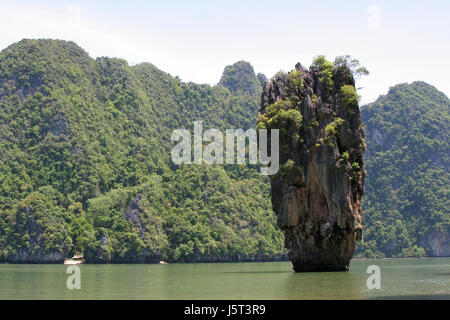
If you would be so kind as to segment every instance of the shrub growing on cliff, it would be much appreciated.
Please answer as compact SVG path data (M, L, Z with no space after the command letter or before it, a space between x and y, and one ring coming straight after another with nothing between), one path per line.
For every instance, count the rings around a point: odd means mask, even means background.
M301 128L303 119L301 113L296 109L294 104L289 100L284 100L278 101L271 105L267 107L266 111L266 115L260 115L259 119L258 128L287 128L293 130L297 130Z
M289 79L291 84L296 88L302 89L303 87L303 81L302 77L303 73L299 71L295 70L294 70L289 73Z
M271 105L267 107L266 112L268 117L271 118L275 116L280 110L286 110L293 109L294 107L294 105L291 100L287 99L288 100L283 100L277 101Z
M330 61L326 60L324 55L319 55L314 59L312 64L311 67L320 71L321 75L319 79L329 91L332 89L334 85L333 76L333 65Z
M341 87L340 92L342 101L344 104L348 113L348 114L353 115L358 107L359 96L358 95L353 85L345 85Z
M361 66L359 60L355 59L352 59L350 55L345 55L343 56L339 56L335 58L334 65L336 68L341 69L348 68L354 77L357 78L361 77L363 75L368 75L369 71L363 66Z
M279 123L285 122L290 122L290 123L294 129L298 129L301 127L302 123L302 117L301 113L297 110L293 109L290 109L286 111L284 110L279 110L275 116L272 119L274 123L278 122Z
M330 145L328 146L334 147L334 139L337 134L337 131L340 125L341 126L344 122L345 121L341 118L337 117L333 122L331 122L325 127L324 131L324 140L322 140Z

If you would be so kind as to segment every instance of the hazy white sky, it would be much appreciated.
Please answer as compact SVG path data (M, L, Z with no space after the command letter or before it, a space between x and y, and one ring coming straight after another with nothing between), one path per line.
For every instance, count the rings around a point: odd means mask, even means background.
M24 38L55 38L75 41L93 57L104 56L122 57L131 63L151 62L161 69L186 81L214 84L218 82L224 67L239 60L249 61L257 71L266 74L269 78L279 70L291 71L297 61L308 67L315 55L324 54L331 60L338 55L349 54L358 59L372 73L358 81L357 86L364 87L359 91L363 103L371 102L381 94L385 94L390 86L400 83L424 80L450 96L449 72L450 68L450 1L345 1L287 1L283 0L171 1L97 1L93 4L86 1L18 1L0 0L0 50Z

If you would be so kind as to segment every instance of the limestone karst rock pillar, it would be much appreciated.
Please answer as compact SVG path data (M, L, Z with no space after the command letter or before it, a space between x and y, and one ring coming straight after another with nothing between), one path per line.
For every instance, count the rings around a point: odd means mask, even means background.
M279 129L280 139L280 171L271 177L271 193L273 209L277 216L277 224L284 231L286 248L295 271L336 271L347 270L355 247L355 241L360 240L362 229L362 214L360 206L360 200L364 192L364 182L365 174L363 160L365 145L363 129L352 73L347 65L335 65L328 63L313 65L309 70L297 64L294 70L287 74L279 73L271 80L266 82L262 95L260 114L258 120L258 128Z

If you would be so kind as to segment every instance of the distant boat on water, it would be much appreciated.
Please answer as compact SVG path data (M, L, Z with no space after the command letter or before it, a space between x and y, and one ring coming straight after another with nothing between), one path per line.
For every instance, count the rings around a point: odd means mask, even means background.
M83 263L84 262L84 258L83 255L74 255L71 259L67 259L64 261L64 265L78 265Z

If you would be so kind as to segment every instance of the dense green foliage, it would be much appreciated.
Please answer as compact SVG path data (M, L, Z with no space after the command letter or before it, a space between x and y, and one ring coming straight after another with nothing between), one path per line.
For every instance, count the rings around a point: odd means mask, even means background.
M314 69L318 70L321 74L320 80L324 85L324 87L329 89L330 91L334 85L333 74L333 67L334 69L333 63L327 60L326 59L324 55L319 55L314 59L312 65L310 66Z
M440 246L441 252L448 251L450 231L449 164L449 132L450 122L449 111L450 103L448 98L432 86L421 81L410 84L402 84L392 87L388 94L361 109L365 128L367 146L366 157L366 167L368 172L366 184L366 194L363 200L364 217L365 221L364 241L358 245L357 252L359 256L371 257L375 256L382 257L436 255L436 248Z
M237 92L241 91L253 95L260 95L262 86L267 79L264 74L259 73L255 78L255 74L253 68L250 63L243 61L239 61L232 65L226 67L220 80L219 83L222 86L229 89L232 92Z
M6 235L4 251L4 255L14 255L24 250L33 253L40 253L45 254L53 252L63 254L72 248L72 239L69 234L68 220L69 216L63 206L63 196L50 186L40 188L35 192L30 193L8 216L9 220L12 224L11 230L6 229Z
M0 52L0 260L27 255L61 255L65 257L81 252L91 261L136 262L166 260L173 261L208 261L250 259L270 259L283 253L283 236L276 226L270 202L269 183L256 168L247 166L175 166L170 160L170 151L174 144L170 139L172 130L178 128L193 129L193 120L203 120L205 129L211 127L221 129L254 127L259 108L261 85L266 79L262 74L256 75L248 63L240 62L226 68L219 85L213 86L184 83L148 63L130 66L124 60L111 58L94 59L72 42L48 40L23 40ZM365 217L364 241L357 248L358 256L403 256L431 254L423 240L431 231L449 234L448 191L448 98L425 83L395 86L389 94L362 109L367 135L367 185L363 205ZM280 121L289 129L302 125L302 117L289 106L296 101L282 101L273 106L271 117L260 121L270 128L270 121ZM348 68L336 68L325 60L315 61L325 83L339 78L338 71ZM343 87L346 103L350 108L358 96ZM345 57L334 62L359 68L356 62ZM289 80L297 87L302 85L299 74L292 73ZM335 123L327 131L332 135L339 123Z
M203 120L204 128L213 127L220 129L253 127L259 104L259 82L250 65L241 63L226 68L223 78L240 76L249 86L237 91L224 85L214 87L182 82L147 63L130 67L124 60L109 58L92 59L73 42L48 40L24 40L3 50L0 56L0 259L21 253L42 254L61 252L65 255L82 252L93 261L150 261L161 259L184 261L221 258L269 258L283 253L282 237L276 226L270 203L269 188L256 169L243 166L191 167L176 167L170 160L170 151L174 144L170 139L172 130L178 128L193 129L193 120ZM126 211L135 205L138 215L126 216ZM39 228L32 230L32 224L38 224ZM233 75L236 68L240 71Z
M347 85L343 85L340 90L341 96L342 98L347 111L350 115L354 113L356 109L357 111L359 98L354 87L355 86Z

